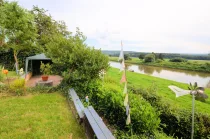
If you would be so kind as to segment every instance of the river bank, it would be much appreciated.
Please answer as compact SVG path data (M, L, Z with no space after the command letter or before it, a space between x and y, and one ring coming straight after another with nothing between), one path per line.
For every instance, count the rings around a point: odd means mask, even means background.
M193 71L203 72L210 73L210 61L198 61L190 60L186 62L171 62L168 60L159 61L159 60L155 62L151 62L145 63L144 61L137 58L132 58L132 60L126 60L125 63L135 64L140 65L145 65L150 66L163 67L175 69L180 69L184 70ZM109 57L109 60L112 61L118 62L118 57Z
M132 72L128 72L126 73L128 81L128 85L131 87L138 88L145 88L145 89L150 87L153 85L155 85L157 89L157 94L160 96L166 101L176 107L179 108L190 110L191 110L192 102L192 97L189 95L184 96L177 98L176 97L175 93L168 88L169 85L174 85L184 89L188 89L189 84L182 83L170 80L160 78L138 73ZM208 110L210 105L210 97L204 102L196 101L196 110L197 112L206 113L210 114L210 111ZM116 81L120 81L122 75L117 68L110 68L107 74L110 77ZM210 89L206 89L205 92L209 97L210 95Z

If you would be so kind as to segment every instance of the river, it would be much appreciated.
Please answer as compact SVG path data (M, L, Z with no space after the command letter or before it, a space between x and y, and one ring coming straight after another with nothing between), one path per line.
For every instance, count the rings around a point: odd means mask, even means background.
M210 73L205 73L201 72L191 71L176 69L167 68L159 67L152 66L140 65L129 64L128 69L129 70L134 70L134 72L140 73L162 78L171 80L175 81L189 84L190 82L195 83L193 82L197 82L199 86L206 87L210 88ZM111 67L120 68L120 64L119 62L115 62L111 61L109 62Z

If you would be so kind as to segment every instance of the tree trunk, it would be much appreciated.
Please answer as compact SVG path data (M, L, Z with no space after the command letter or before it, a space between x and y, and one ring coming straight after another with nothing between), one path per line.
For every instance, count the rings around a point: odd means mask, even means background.
M14 49L14 56L16 68L16 73L18 74L19 67L17 55L17 53Z

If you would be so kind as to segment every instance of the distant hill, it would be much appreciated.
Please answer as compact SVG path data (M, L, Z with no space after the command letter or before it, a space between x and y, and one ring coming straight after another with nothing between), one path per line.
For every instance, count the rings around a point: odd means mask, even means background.
M181 53L161 53L162 54L164 58L168 58L171 59L169 58L181 57L186 59L199 60L210 60L210 55L206 54L189 54L185 53L187 54ZM102 50L102 54L103 53L110 56L119 56L120 52L119 50ZM142 52L128 51L124 51L124 54L130 54L131 57L137 57L141 54L145 54L144 55L151 53L152 52ZM156 53L156 55L159 55L160 53Z

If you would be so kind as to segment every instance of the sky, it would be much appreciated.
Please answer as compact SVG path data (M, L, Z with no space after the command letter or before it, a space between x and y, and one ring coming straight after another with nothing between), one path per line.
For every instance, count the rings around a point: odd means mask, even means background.
M93 46L97 49L101 48L103 50L121 50L121 39L123 43L124 50L131 51L145 52L168 53L210 53L210 0L18 0L19 5L20 5L27 9L32 9L33 4L38 6L38 7L46 9L51 16L56 20L63 20L66 24L70 32L74 32L78 26L87 38L86 43L91 46Z

